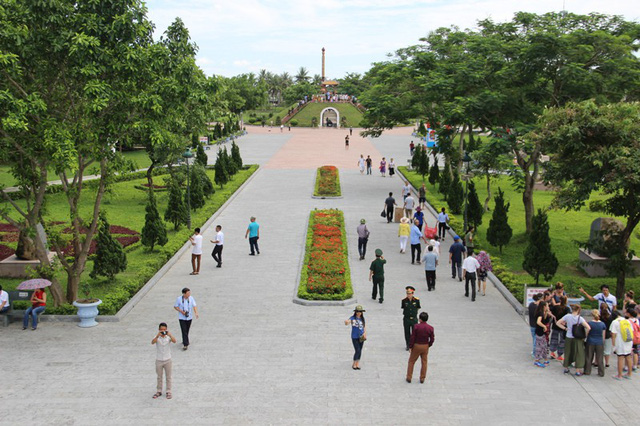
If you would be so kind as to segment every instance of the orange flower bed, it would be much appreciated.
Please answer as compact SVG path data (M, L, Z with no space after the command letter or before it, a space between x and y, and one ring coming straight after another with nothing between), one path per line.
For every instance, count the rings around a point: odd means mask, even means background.
M338 169L334 166L321 166L317 171L316 182L314 196L327 197L339 197L341 194Z
M342 212L338 210L322 210L312 212L310 218L305 257L298 296L307 299L332 300L341 300L351 297L352 293L348 263L346 243L346 237L344 231L344 220Z

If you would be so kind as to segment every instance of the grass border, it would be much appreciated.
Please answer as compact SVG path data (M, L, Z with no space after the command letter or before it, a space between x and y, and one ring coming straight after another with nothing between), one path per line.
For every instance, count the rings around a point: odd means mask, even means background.
M349 264L348 249L346 229L344 218L344 213L338 209L323 209L321 210L314 210L310 212L307 225L306 241L304 247L305 251L302 264L296 296L304 301L333 302L337 301L342 302L348 301L350 304L353 296L353 289ZM313 238L313 227L315 223L314 214L328 210L333 210L339 212L341 219L340 224L343 253L343 258L345 270L345 289L343 293L337 294L322 294L308 293L306 289L308 277L308 264L311 251L310 250Z

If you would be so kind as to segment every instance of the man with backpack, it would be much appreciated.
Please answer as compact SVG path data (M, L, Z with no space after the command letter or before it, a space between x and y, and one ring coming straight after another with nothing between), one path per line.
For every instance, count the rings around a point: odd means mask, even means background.
M631 377L633 365L633 354L634 336L632 323L629 319L631 316L629 307L624 314L624 318L619 316L610 325L611 337L614 347L613 349L617 356L618 360L617 369L617 375L613 376L614 379L619 380L623 378L630 379ZM628 370L626 375L623 375L623 371L625 364Z

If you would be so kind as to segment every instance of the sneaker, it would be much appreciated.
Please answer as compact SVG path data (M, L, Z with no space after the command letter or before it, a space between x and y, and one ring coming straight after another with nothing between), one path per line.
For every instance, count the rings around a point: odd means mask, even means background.
M551 362L547 360L546 360L542 362L544 363L543 364L547 365Z
M534 362L534 365L538 367L545 368L546 366L542 363L538 362Z
M550 352L549 354L550 358L555 359L557 358L557 354L554 352Z
M570 370L571 369L567 368L565 369L564 369L563 373L566 374L570 374Z
M562 355L556 358L558 361L564 361L564 357Z

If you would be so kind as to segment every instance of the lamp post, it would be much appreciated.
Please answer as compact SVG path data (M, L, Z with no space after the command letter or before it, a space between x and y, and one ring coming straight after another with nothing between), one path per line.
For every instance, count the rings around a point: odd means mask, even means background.
M470 163L472 159L465 150L465 153L462 160L466 167L465 185L464 206L464 213L463 217L464 219L463 232L466 233L468 228L468 214L467 210L468 206L468 184L470 177Z
M187 150L181 155L185 160L187 167L187 206L188 210L187 223L188 228L191 229L191 215L190 210L191 212L190 203L190 178L189 163L189 159L193 157L193 153L191 152L191 148L187 148Z

